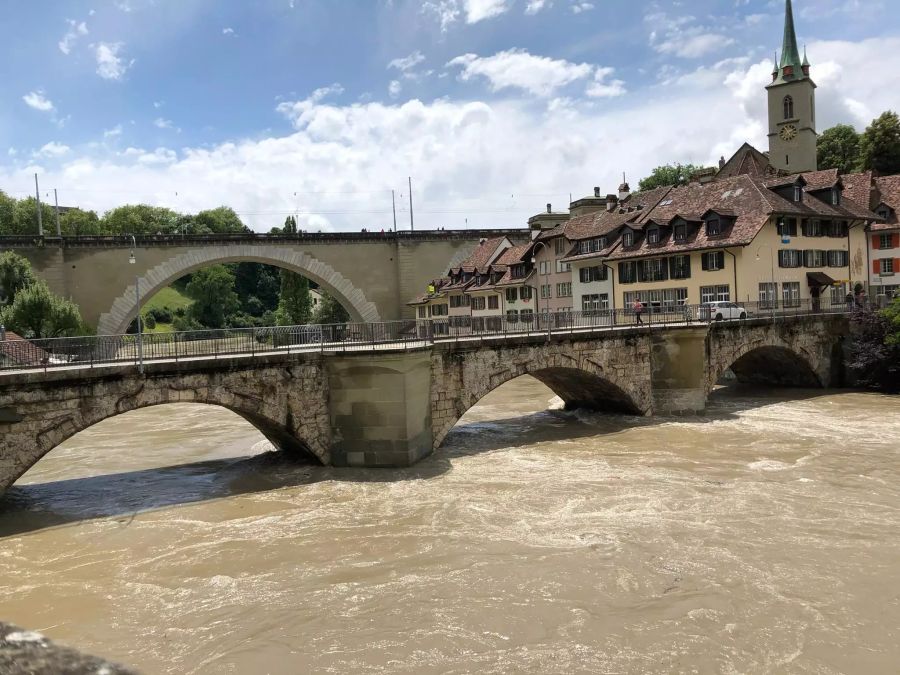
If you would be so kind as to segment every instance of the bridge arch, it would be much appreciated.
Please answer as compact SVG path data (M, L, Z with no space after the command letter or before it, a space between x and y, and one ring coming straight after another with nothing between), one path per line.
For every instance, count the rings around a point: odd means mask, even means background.
M433 415L434 449L439 448L446 436L464 414L490 393L507 382L528 374L542 383L563 400L567 409L584 408L642 416L650 414L651 408L649 393L642 392L639 383L622 376L616 368L608 368L593 359L537 348L528 358L511 360L501 367L481 376L473 371L468 378L463 366L463 384L454 395L449 391L433 391ZM435 388L443 388L437 377L434 384ZM478 370L477 364L470 370Z
M313 280L336 298L348 311L354 321L377 322L382 320L376 305L367 298L363 290L355 286L331 266L306 253L298 252L284 247L256 244L240 245L213 245L177 255L155 266L142 275L139 280L142 297L149 298L182 276L211 265L236 262L256 262L290 270ZM130 285L115 299L111 308L99 316L98 334L115 335L124 333L136 316L135 285Z
M803 349L799 349L777 340L762 340L740 343L731 351L719 354L718 358L711 360L706 391L711 391L729 368L741 383L810 388L821 388L826 385L814 366L815 358Z

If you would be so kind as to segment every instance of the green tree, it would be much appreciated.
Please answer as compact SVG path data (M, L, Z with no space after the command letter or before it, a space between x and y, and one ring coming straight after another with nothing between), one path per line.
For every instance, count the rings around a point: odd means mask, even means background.
M11 235L16 234L15 227L16 199L10 197L0 190L0 235Z
M126 234L143 235L162 233L167 234L178 233L181 222L179 214L167 208L138 204L118 207L104 214L102 221L104 230L110 234L122 235Z
M34 283L36 279L32 271L30 262L25 258L11 251L0 253L0 307L10 305L13 301L18 292Z
M297 234L298 231L296 219L291 215L286 218L284 225L280 233L285 234ZM275 229L273 228L273 234Z
M79 208L74 208L68 210L60 215L60 226L62 234L66 236L77 236L98 235L105 234L100 220L96 212L92 211L85 211Z
M349 314L343 306L331 295L319 288L322 298L313 317L313 323L320 324L340 324L349 322L350 318Z
M199 212L193 219L192 225L196 229L205 228L210 233L218 234L233 233L240 233L246 231L246 227L233 209L229 207L222 206L214 209Z
M693 164L668 164L656 167L647 178L642 179L639 183L639 190L642 191L653 189L658 187L677 186L687 184L695 173L704 168Z
M311 316L311 299L308 280L301 275L285 270L281 270L281 290L279 302L276 312L277 325L299 325L309 323Z
M9 234L24 235L38 235L37 203L33 196L15 201L12 230ZM41 205L42 223L45 234L55 233L55 212L53 208L42 202Z
M83 331L81 317L77 306L70 301L59 297L51 293L45 282L38 279L17 293L12 303L2 311L0 321L8 328L26 338L32 339L74 336Z
M894 298L890 305L882 311L882 315L886 321L886 329L885 344L895 347L900 348L900 296Z
M837 168L841 173L850 173L856 170L860 163L860 136L851 125L839 124L824 131L819 137L817 143L818 167L821 170Z
M888 111L872 122L862 135L860 151L861 157L861 168L865 170L874 170L883 174L891 174L900 173L900 119L896 112Z
M221 328L226 326L226 319L240 308L240 303L234 289L235 278L232 272L223 265L215 265L195 272L185 289L185 294L194 301L188 310L186 318L202 327L209 328Z

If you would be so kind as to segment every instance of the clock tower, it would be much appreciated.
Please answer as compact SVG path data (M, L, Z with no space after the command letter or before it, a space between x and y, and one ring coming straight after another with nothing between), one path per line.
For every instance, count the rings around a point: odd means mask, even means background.
M786 12L783 44L780 62L776 57L773 81L767 87L768 94L769 138L769 159L771 166L792 174L817 170L817 138L815 112L815 84L810 76L810 66L805 53L801 62L796 36L791 0L786 0Z

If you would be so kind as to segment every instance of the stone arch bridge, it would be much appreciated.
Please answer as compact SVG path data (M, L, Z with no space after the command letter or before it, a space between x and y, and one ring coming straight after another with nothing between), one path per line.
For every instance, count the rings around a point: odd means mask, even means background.
M85 237L59 238L7 237L0 239L0 248L11 248L29 259L37 273L55 293L72 299L80 307L83 319L104 335L123 334L136 316L136 282L145 299L189 272L215 264L234 262L260 262L300 273L324 288L346 308L355 322L376 322L412 317L412 310L405 304L423 291L434 277L468 256L483 238L506 236L515 243L529 239L528 230L463 230L453 231L279 235L227 235L182 237L175 235L137 237L134 264L128 264L132 244L131 237Z
M409 466L434 451L461 416L494 388L527 373L545 383L571 407L583 407L637 415L696 413L703 411L708 394L724 372L731 368L740 380L790 386L829 387L842 385L842 346L850 324L845 316L816 316L646 330L620 329L603 333L502 338L448 342L407 350L274 354L207 360L146 363L144 375L129 365L0 375L0 493L47 453L73 435L105 419L143 407L186 401L222 406L244 417L281 449L297 453L324 465L382 467Z

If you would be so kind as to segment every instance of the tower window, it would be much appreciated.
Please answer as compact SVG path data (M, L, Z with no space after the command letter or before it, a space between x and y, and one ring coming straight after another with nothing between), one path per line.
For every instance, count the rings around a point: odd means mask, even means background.
M786 96L783 101L784 113L784 119L794 119L794 102L792 96Z

